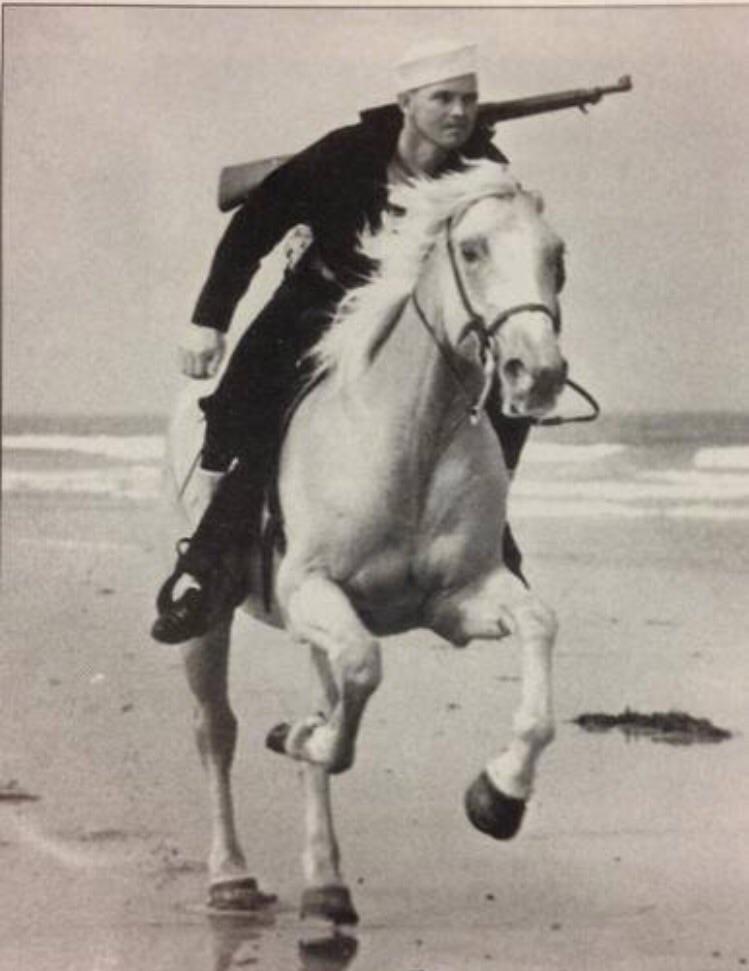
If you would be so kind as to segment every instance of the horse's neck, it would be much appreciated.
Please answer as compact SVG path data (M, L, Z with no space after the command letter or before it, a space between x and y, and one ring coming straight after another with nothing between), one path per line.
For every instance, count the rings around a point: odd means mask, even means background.
M412 298L406 302L400 318L363 377L358 391L377 426L390 440L391 450L396 438L398 447L389 453L414 467L421 477L436 462L459 427L466 421L469 408L478 391L476 368L465 363L443 342L441 347L442 323L440 311L426 295L419 300L429 327L420 319Z

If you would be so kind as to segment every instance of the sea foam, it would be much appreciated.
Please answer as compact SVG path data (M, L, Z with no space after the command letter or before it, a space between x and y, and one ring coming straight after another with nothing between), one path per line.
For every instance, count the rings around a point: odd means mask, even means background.
M749 476L735 475L728 476L708 475L692 476L688 473L671 472L663 482L659 477L641 473L635 480L600 479L581 481L557 481L524 479L520 473L513 486L513 493L517 496L526 498L585 499L612 501L732 500L749 499Z
M72 494L83 494L132 499L154 499L159 495L161 484L161 470L159 466L132 465L111 467L99 469L55 470L16 470L3 468L2 487L4 493L43 493L56 492Z
M125 436L97 435L51 435L22 434L3 436L3 449L7 451L44 451L69 452L107 457L131 462L160 461L164 452L164 437L159 435Z
M624 451L626 446L616 443L568 444L545 442L535 442L531 439L523 450L522 465L529 464L570 463L583 464L611 457Z
M694 455L693 463L696 468L725 469L749 469L749 446L725 446L717 448L701 448Z

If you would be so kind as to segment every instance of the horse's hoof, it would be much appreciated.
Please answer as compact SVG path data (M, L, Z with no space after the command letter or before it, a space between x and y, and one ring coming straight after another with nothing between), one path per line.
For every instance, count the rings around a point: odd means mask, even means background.
M326 724L326 718L321 714L317 714L291 724L287 723L280 723L273 728L266 737L266 747L279 754L286 755L294 759L324 766L331 772L342 771L349 765L339 766L343 764L344 759L334 762L323 757L327 754L324 748L320 751L315 752L314 747L309 744L312 737L317 731Z
M354 908L351 896L347 886L329 886L325 887L304 889L299 916L303 919L314 918L329 921L336 925L346 924L351 925L358 923L358 915Z
M207 905L209 909L218 912L254 912L264 909L277 901L277 896L272 894L266 894L259 889L257 882L254 878L248 877L222 881L212 884L209 888Z
M277 725L269 731L265 741L266 747L272 751L282 755L286 754L286 744L291 728L290 724L284 722Z
M465 798L465 808L469 821L480 831L498 840L507 840L515 836L521 825L527 801L505 795L493 785L485 771L483 771L466 791Z

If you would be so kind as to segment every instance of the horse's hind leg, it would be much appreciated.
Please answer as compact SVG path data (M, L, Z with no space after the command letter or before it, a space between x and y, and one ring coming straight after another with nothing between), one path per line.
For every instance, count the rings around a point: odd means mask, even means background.
M333 582L319 575L307 576L286 598L288 622L287 629L297 639L320 649L318 667L321 678L328 682L328 693L331 703L329 712L287 725L277 726L268 737L268 747L291 757L323 766L331 773L343 772L352 765L359 726L367 701L381 681L381 660L379 644L360 620L343 591Z
M231 786L231 770L237 735L237 721L228 700L228 658L231 617L204 636L188 642L182 650L188 682L195 698L194 723L197 746L207 776L211 819L211 843L209 857L209 904L220 909L254 909L270 900L258 891L256 881L249 876L246 861L236 833Z
M531 795L537 762L542 752L554 737L551 670L552 651L557 631L555 614L506 569L502 568L442 606L433 628L457 644L464 644L472 638L498 638L514 632L521 646L522 668L522 691L520 705L514 716L512 739L503 752L490 761L466 793L466 808L470 821L482 831L498 839L512 838L520 827L527 799Z

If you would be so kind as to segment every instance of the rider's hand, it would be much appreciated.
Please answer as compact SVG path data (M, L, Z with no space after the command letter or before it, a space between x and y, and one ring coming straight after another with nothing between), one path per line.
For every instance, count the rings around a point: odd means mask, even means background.
M216 372L224 355L225 345L225 339L223 333L209 327L194 324L190 324L187 329L183 332L179 347L180 366L183 374L193 378L205 378L213 376Z

